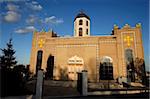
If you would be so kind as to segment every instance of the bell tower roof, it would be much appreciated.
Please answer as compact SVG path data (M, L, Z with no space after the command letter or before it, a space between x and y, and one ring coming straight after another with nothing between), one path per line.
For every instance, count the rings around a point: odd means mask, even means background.
M90 17L87 15L82 11L80 11L75 18L74 20L75 22L76 18L80 18L85 17L90 20Z

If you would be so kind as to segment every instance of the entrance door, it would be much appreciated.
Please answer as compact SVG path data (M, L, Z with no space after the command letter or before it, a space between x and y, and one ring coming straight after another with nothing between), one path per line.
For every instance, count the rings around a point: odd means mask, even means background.
M47 79L53 79L53 75L54 63L54 56L52 56L50 55L47 61L47 63L46 74L45 75Z
M72 57L68 59L68 76L69 80L77 80L77 73L82 71L83 69L84 63L83 58L79 57L75 55L75 56Z

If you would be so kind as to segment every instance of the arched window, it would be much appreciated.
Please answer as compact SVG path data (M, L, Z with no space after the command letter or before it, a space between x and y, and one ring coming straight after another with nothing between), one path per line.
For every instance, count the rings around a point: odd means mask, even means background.
M127 78L128 82L133 81L135 80L134 67L133 57L133 53L132 49L126 49L125 52L126 65L127 69Z
M88 26L88 21L86 21L86 26Z
M100 65L100 79L103 80L113 80L113 66L112 59L110 57L106 56L102 58Z
M88 36L88 29L86 29L86 33Z
M38 70L41 69L42 62L42 58L43 52L44 51L40 50L37 52L37 56L36 69L36 74Z
M54 64L54 56L50 55L47 60L47 66L45 76L47 79L52 79L53 78L53 74Z
M83 20L79 20L79 25L82 25L83 24Z
M133 54L132 49L126 49L125 52L126 61L128 62L132 62L133 60Z
M82 28L79 28L79 36L82 36Z

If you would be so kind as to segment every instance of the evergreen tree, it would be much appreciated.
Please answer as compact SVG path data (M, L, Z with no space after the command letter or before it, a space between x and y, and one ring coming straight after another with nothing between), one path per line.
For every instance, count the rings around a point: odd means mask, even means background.
M15 52L14 48L13 50L12 40L11 38L7 44L7 47L2 49L1 48L2 54L1 56L0 54L0 63L1 69L9 69L13 67L17 64L16 57L14 56Z

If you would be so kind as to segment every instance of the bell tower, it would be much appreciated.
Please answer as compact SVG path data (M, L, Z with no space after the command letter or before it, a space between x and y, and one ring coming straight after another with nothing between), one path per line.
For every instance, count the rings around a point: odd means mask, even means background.
M90 36L90 20L89 15L88 17L85 13L81 11L82 12L78 12L80 13L75 17L74 22L74 37L85 37Z

